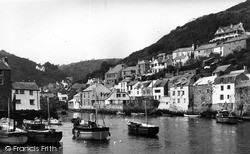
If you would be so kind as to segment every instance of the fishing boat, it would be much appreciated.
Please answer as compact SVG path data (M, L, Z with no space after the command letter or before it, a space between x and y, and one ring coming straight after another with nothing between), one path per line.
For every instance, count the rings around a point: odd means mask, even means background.
M42 123L42 120L40 123L37 121L29 120L25 120L25 118L23 122L24 124L24 129L27 131L28 135L28 142L36 143L40 143L53 144L59 143L62 138L62 132L55 129L51 129L50 126L46 127L46 125Z
M221 110L220 112L219 110L216 116L216 122L219 123L233 124L237 124L238 120L236 116L231 112L230 112L227 110Z
M21 145L26 143L28 139L27 132L22 130L23 129L17 128L16 129L15 120L15 116L13 119L13 126L10 125L10 104L8 99L8 115L7 122L0 126L0 144L9 145ZM15 115L15 103L16 99L14 94L13 105L14 113Z
M109 127L107 127L106 128L105 123L103 119L103 125L99 125L97 122L97 105L98 107L97 101L95 104L93 103L95 106L95 117L93 113L90 114L89 119L88 121L82 120L79 117L75 119L72 119L72 121L74 124L72 131L74 139L75 138L77 138L89 140L107 140L110 136Z
M125 115L125 112L119 111L118 112L117 110L116 115Z
M145 103L145 117L146 123L143 123L132 120L130 120L127 122L128 128L128 133L132 135L140 135L148 137L156 136L158 134L159 130L159 126L154 125L150 124L148 124L147 113L146 100L144 101Z
M37 120L23 120L24 128L27 131L28 135L28 142L37 143L54 144L55 144L59 143L62 138L62 131L58 131L55 129L51 129L50 121L49 102L47 102L48 104L48 123L47 127L46 127L41 118L40 122Z
M42 119L42 123L46 125L50 124L51 125L62 125L62 120L53 118L50 118L50 123L49 120ZM36 117L35 122L41 123L40 122L41 120L37 118Z

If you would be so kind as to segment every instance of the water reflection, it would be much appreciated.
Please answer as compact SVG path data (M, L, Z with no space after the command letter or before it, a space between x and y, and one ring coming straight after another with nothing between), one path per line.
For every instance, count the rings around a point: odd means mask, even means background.
M144 121L144 117L132 117L109 115L104 115L105 124L110 127L111 136L110 140L104 141L87 141L80 139L73 139L72 131L73 125L70 120L74 117L88 118L88 114L72 113L68 113L70 114L61 116L63 122L63 126L53 126L53 128L63 131L63 137L61 141L63 144L63 153L71 154L90 153L132 153L160 154L163 153L191 153L189 154L198 153L250 153L250 123L244 122L237 125L232 125L218 124L215 120L183 117L149 117L148 119L149 123L157 125L160 127L158 135L154 138L150 138L139 136L133 136L128 134L127 122L126 119L134 119L140 121ZM102 119L99 114L99 123L102 123Z

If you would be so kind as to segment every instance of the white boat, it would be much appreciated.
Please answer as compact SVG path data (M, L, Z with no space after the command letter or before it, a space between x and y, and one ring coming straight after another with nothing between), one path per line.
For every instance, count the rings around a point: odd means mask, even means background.
M196 114L184 114L184 117L188 117L193 118L200 117L200 115Z

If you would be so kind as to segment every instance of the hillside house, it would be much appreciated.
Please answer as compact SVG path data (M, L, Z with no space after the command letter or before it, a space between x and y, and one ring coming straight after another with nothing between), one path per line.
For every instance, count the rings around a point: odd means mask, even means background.
M200 46L196 49L194 51L194 58L205 57L209 57L211 53L214 53L214 49L217 45L217 43L208 43L210 44L205 44Z
M236 110L235 99L235 88L238 84L241 81L245 80L249 80L245 73L240 73L230 72L232 73L216 77L214 82L212 98L213 102L212 103L212 109L215 110L225 109L232 110Z
M108 109L119 111L123 111L124 107L125 105L126 107L126 104L130 103L131 100L129 96L126 92L122 92L117 90L114 90L108 97L105 101L105 108Z
M140 82L136 80L132 81L131 80L128 84L127 82L127 89L128 91L127 92L130 97L135 98L137 90L135 89Z
M115 86L116 89L122 92L127 92L128 90L128 85L127 87L128 83L132 80L130 78L126 78L124 79L118 83L119 84Z
M153 86L153 96L155 100L160 100L160 98L164 96L168 96L168 81L170 80L166 79L161 79L157 80Z
M40 94L39 89L36 83L34 82L13 82L12 85L12 93L13 97L15 93L16 97L16 110L40 110Z
M96 84L90 86L84 90L83 89L82 96L82 101L81 108L84 109L93 109L94 107L94 103L98 103L99 108L103 108L105 105L105 101L108 97L111 92L108 88L101 84L96 83Z
M150 66L151 66L150 68L153 74L157 73L165 68L164 63L166 56L165 58L165 53L163 53L156 56L158 57L154 58L153 56L152 61Z
M82 93L78 93L74 95L73 98L74 99L69 100L68 103L68 109L80 109L81 107L82 102L81 104L82 97Z
M135 97L153 97L153 86L156 81L154 80L152 81L143 81L139 82L135 88Z
M128 67L127 67L121 70L122 77L123 79L127 77L135 77L136 76L137 66L130 66Z
M11 70L8 63L8 59L6 58L1 58L0 61L0 110L7 110L8 106L8 102L11 102L12 84L11 83Z
M194 99L194 111L204 111L209 110L212 104L212 100L213 86L214 81L216 77L217 76L211 76L207 77L203 77L197 80L194 84L194 93L193 91Z
M122 77L122 69L126 68L125 67L125 65L123 64L119 64L117 65L113 68L109 68L111 69L105 73L105 80L106 84L110 85L114 86L113 85L117 84Z
M240 23L235 25L231 24L230 26L221 27L220 26L217 30L214 35L214 37L211 41L210 39L210 42L222 41L225 41L235 37L238 37L246 34L246 32L244 28L242 23Z
M137 67L136 72L136 76L139 77L145 74L149 73L150 69L150 62L146 60L141 60L143 61L138 61L137 65L135 66Z
M67 102L68 100L68 94L67 93L69 92L64 89L66 88L62 88L58 91L57 96L59 101L63 102Z
M193 47L179 48L174 51L173 51L172 55L173 61L173 65L179 67L184 65L187 60L191 58L194 51L194 45L191 46Z
M212 73L213 76L221 76L225 74L229 74L233 69L232 65L230 64L226 65L218 66Z
M234 52L235 51L240 51L242 49L250 49L250 36L248 35L241 35L243 36L236 37L228 40L224 42L223 43L223 49L222 56L227 56L229 54Z
M189 106L192 106L193 104L193 85L195 81L195 76L194 74L186 73L186 74L173 77L171 82L173 83L171 87L170 88L170 93L171 103L170 108L171 110L184 111L188 111Z

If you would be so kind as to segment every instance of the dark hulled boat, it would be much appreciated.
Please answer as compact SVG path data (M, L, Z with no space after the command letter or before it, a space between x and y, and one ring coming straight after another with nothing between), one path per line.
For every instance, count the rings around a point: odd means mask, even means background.
M238 122L238 118L227 110L221 110L223 111L218 111L218 112L216 116L216 122L219 123L233 124L237 124Z
M45 127L45 124L41 123L26 123L28 122L24 123L25 130L27 131L28 135L28 142L37 143L54 144L59 143L62 138L62 132L54 129L49 129Z
M146 136L150 137L155 136L158 134L159 130L159 126L147 124L133 121L128 121L128 130L129 134L134 135L139 135Z

